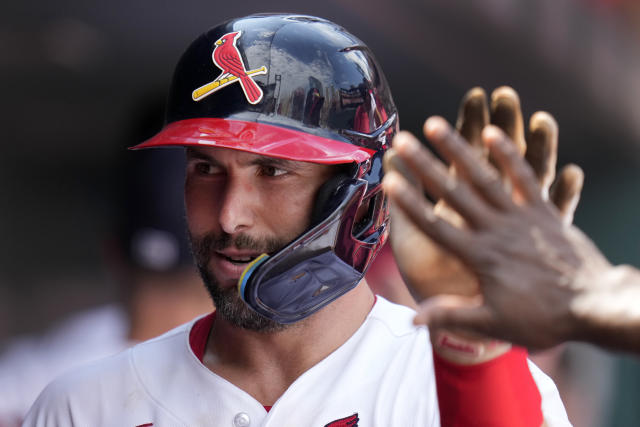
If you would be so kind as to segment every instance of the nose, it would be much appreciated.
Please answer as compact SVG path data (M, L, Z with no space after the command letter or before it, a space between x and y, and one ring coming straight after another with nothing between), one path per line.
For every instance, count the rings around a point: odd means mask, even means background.
M231 235L248 230L254 225L254 211L253 207L256 203L257 193L250 183L244 182L241 177L234 177L230 176L227 181L220 211L220 224L223 231Z

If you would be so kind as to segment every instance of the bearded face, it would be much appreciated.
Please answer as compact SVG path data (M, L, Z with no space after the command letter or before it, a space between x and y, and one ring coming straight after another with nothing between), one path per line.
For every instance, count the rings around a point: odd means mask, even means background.
M236 286L222 286L214 271L208 265L213 257L220 256L220 252L230 247L242 250L248 250L258 253L272 253L285 246L287 242L283 242L272 239L257 240L243 234L239 235L234 238L227 234L216 236L211 233L199 238L191 236L192 249L198 270L215 305L217 314L235 326L250 330L264 332L275 332L285 329L288 325L280 324L264 317L249 308L241 298Z
M264 318L253 311L242 301L237 290L238 280L251 261L263 253L272 254L285 246L309 227L314 203L318 190L336 171L334 166L274 158L226 148L212 147L192 147L186 150L187 162L185 189L185 203L193 253L200 273L215 303L218 314L234 325L255 331L277 331L286 327Z

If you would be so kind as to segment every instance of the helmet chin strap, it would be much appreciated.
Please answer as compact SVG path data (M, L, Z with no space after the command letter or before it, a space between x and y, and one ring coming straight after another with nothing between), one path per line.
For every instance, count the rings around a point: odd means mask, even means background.
M365 271L359 271L355 266L368 264L360 262L349 265L343 259L357 260L374 256L375 245L356 240L352 235L353 220L367 188L366 181L359 179L348 179L336 189L335 197L330 198L334 205L336 200L340 201L326 218L278 252L272 255L263 254L257 258L245 269L238 282L238 290L242 299L254 310L264 316L279 323L294 323L311 315L355 287L364 275ZM346 251L351 252L350 258L343 255Z

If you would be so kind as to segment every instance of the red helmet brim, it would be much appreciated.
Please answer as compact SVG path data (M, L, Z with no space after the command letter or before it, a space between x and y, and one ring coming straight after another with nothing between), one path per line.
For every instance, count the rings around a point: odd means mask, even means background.
M348 143L278 126L260 123L217 118L198 118L178 121L168 124L156 135L150 139L130 149L138 149L167 146L191 146L228 148L262 155L290 160L327 164L338 164L354 162L361 163L371 158L376 151Z

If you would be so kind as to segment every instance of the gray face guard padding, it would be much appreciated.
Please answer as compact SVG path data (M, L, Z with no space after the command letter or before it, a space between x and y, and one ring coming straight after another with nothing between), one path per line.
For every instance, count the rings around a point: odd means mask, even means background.
M380 233L385 232L382 226L380 232L370 236L364 241L356 239L352 233L354 219L367 189L367 182L362 179L349 178L342 182L331 199L333 206L327 206L327 211L332 213L287 246L272 256L264 254L249 265L239 280L238 287L242 299L256 312L279 323L293 323L311 315L356 286L363 277L365 269L380 243ZM351 260L351 265L342 260Z

